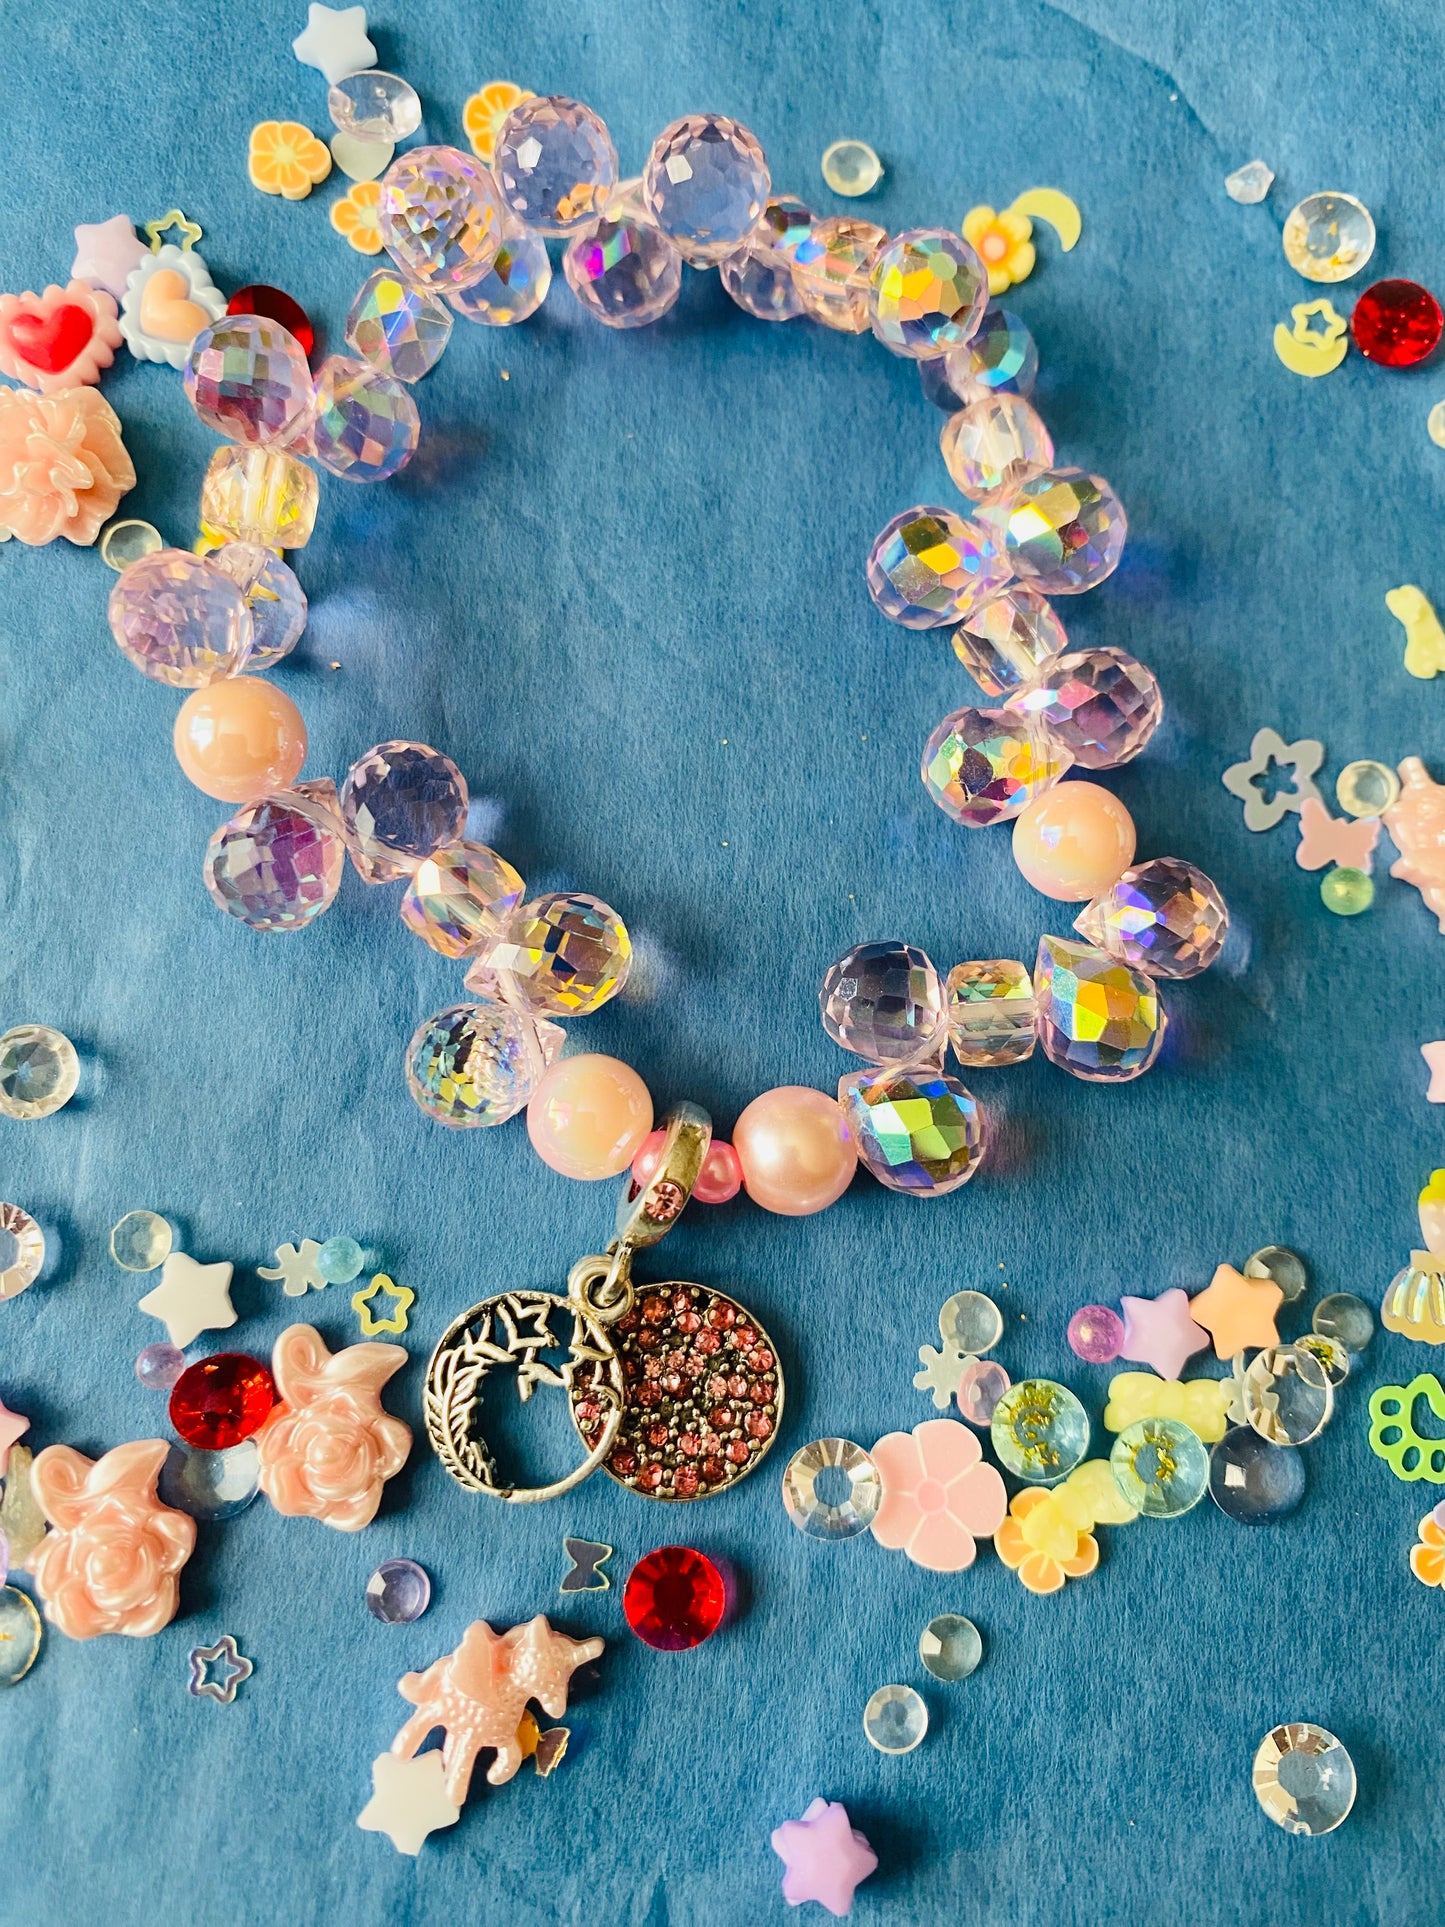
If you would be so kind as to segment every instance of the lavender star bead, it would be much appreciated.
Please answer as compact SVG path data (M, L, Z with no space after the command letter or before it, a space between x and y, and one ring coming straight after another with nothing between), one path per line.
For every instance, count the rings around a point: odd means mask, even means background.
M1120 1302L1124 1317L1124 1339L1117 1356L1125 1360L1148 1364L1165 1380L1177 1380L1187 1358L1210 1345L1209 1335L1190 1315L1188 1294L1180 1288L1171 1288L1152 1300L1122 1295Z
M814 1900L838 1919L849 1915L857 1886L877 1869L878 1859L864 1835L852 1827L844 1805L817 1797L809 1804L801 1819L782 1823L770 1836L773 1849L785 1863L781 1894L793 1907Z

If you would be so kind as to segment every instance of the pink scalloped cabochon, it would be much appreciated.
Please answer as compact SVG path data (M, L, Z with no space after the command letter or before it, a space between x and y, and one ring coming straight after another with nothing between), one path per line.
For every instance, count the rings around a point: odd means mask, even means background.
M74 278L63 288L51 283L39 296L29 290L19 295L0 294L0 373L45 394L98 382L102 369L109 367L122 340L115 299L106 291Z

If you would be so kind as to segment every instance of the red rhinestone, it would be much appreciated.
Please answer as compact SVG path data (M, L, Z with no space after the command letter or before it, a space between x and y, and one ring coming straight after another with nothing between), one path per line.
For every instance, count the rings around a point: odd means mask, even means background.
M720 1348L721 1341L717 1333L711 1330L704 1330L699 1333L696 1340L697 1349L707 1355L715 1354Z
M647 1324L658 1325L666 1321L669 1315L669 1307L666 1299L653 1293L644 1299L641 1308L642 1318Z
M737 1346L745 1351L750 1349L757 1343L757 1332L753 1327L745 1325L738 1325L733 1334L733 1341Z
M646 1435L649 1445L660 1450L668 1444L670 1435L668 1426L664 1423L651 1425L647 1430Z
M690 1335L701 1329L702 1321L701 1315L694 1310L688 1309L678 1313L675 1321L679 1330Z
M687 1457L697 1457L701 1451L701 1441L697 1432L687 1431L681 1434L678 1441L679 1451Z
M664 1374L661 1381L663 1389L674 1396L682 1391L684 1382L681 1373L674 1369Z
M694 1497L699 1489L699 1477L696 1469L690 1466L680 1466L673 1473L673 1489L676 1496L685 1499Z
M651 1351L661 1343L660 1334L652 1328L644 1328L638 1332L635 1342L638 1348L647 1351Z
M771 1396L771 1389L766 1381L759 1379L751 1385L750 1396L753 1402L758 1405L769 1403Z
M623 1609L631 1629L645 1643L660 1651L686 1650L701 1644L719 1629L726 1609L726 1591L722 1575L712 1561L689 1547L661 1547L638 1562L630 1574L623 1593Z
M647 1357L644 1361L643 1368L643 1374L646 1379L655 1380L662 1376L664 1362L661 1355Z
M682 1369L689 1378L695 1379L701 1376L707 1369L707 1361L700 1353L690 1352L684 1358L682 1362Z
M770 1436L773 1429L772 1419L764 1412L752 1412L747 1416L746 1428L750 1436L758 1440L765 1440Z
M637 1455L629 1448L619 1448L613 1452L609 1461L610 1469L621 1478L627 1478L636 1473L638 1465Z
M177 1433L189 1445L212 1452L232 1447L258 1431L276 1403L276 1388L270 1372L263 1363L247 1355L226 1353L204 1359L186 1369L172 1387L168 1414Z
M674 1294L672 1305L675 1314L686 1314L691 1310L692 1302L690 1294L686 1291L680 1291Z
M742 1373L734 1373L727 1379L727 1388L731 1397L740 1399L748 1395L748 1380Z
M766 1349L758 1348L752 1352L748 1360L749 1365L754 1372L763 1373L771 1372L776 1362L773 1354Z
M1445 316L1438 299L1420 284L1404 279L1386 279L1372 285L1359 296L1351 317L1351 330L1358 352L1380 365L1395 368L1412 367L1429 357L1440 342Z
M661 1487L663 1480L663 1469L659 1464L654 1463L644 1466L638 1473L636 1479L637 1489L644 1492L655 1492Z
M703 1479L710 1485L720 1485L727 1477L725 1465L719 1457L709 1457L703 1460L701 1470ZM714 1439L713 1446L718 1443Z
M304 309L290 296L281 290L266 284L251 284L237 291L229 300L227 310L228 315L256 315L276 322L294 337L307 357L311 356L315 343L314 328Z
M639 1385L631 1396L632 1402L644 1409L654 1409L661 1401L662 1393L657 1383L653 1381L646 1381Z
M736 1321L736 1309L730 1304L719 1300L714 1302L707 1314L708 1322L715 1330L726 1330L732 1327Z
M727 1457L734 1464L745 1464L749 1457L749 1449L745 1440L739 1439L733 1439L727 1447Z
M734 1423L734 1415L732 1410L727 1404L720 1404L712 1407L708 1415L709 1423L719 1432L730 1429Z
M708 1396L716 1400L724 1398L727 1393L727 1379L720 1375L714 1375L708 1379L706 1389Z

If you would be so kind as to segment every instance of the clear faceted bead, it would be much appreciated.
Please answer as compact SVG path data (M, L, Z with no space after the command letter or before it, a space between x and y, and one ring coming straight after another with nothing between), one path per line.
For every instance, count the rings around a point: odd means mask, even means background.
M976 503L992 502L1018 485L1048 470L1054 459L1054 444L1041 418L1026 400L1014 394L991 394L971 403L944 423L940 439L944 460L953 481L963 495Z
M258 932L286 931L303 927L329 907L339 888L345 861L345 846L338 822L328 811L295 792L282 792L247 804L213 833L204 855L203 876L208 892L220 909Z
M1118 767L1141 752L1155 732L1163 712L1163 698L1153 673L1124 650L1105 646L1066 654L1045 667L1036 684L1009 697L1007 707L1030 716L1069 748L1078 767L1095 771Z
M271 547L301 548L310 540L319 502L318 480L312 468L293 454L276 447L248 447L228 443L214 451L203 479L199 516L206 528L225 540L236 540Z
M1062 623L1043 593L1028 584L1014 583L972 607L950 637L954 652L986 695L997 698L1031 682L1067 648L1067 636Z
M926 400L947 415L955 413L966 404L965 399L955 391L948 377L946 357L933 357L916 363L922 391Z
M453 958L469 957L499 935L506 919L526 894L524 881L515 869L488 846L465 840L443 846L416 866L400 904L400 915L409 928L438 953Z
M307 599L293 570L267 546L249 541L229 541L208 558L212 567L229 576L240 588L252 615L253 643L245 662L248 673L265 669L288 656L304 632L308 610Z
M451 312L443 301L406 281L392 269L379 269L366 279L354 299L347 318L345 337L348 346L370 366L407 384L417 381L435 365L447 346L453 324Z
M334 127L360 141L395 144L415 133L422 121L421 102L414 88L401 77L381 70L373 69L350 74L330 86L326 105Z
M621 329L650 325L669 311L679 298L683 258L673 243L657 226L643 205L639 190L622 193L601 218L571 241L562 259L565 278L579 302L597 321Z
M1320 283L1338 283L1351 277L1365 265L1375 249L1376 231L1372 216L1358 198L1342 192L1323 192L1310 195L1297 204L1286 219L1282 233L1282 247L1289 265L1305 278Z
M579 1016L593 1013L624 987L632 959L632 946L626 927L617 913L599 899L582 893L558 893L541 896L515 910L505 922L501 936L482 959L498 976L509 999L533 1012L559 1016Z
M943 1195L960 1187L976 1173L987 1148L986 1121L976 1100L957 1079L921 1066L852 1072L840 1079L839 1100L861 1162L889 1189L920 1196Z
M1220 953L1228 928L1229 914L1223 897L1208 876L1184 860L1160 857L1128 869L1109 890L1088 904L1073 926L1090 943L1152 977L1188 979L1208 968Z
M81 1076L78 1056L72 1043L63 1033L45 1025L22 1025L7 1030L0 1038L0 1114L16 1120L32 1121L49 1117L65 1106L74 1094Z
M371 748L349 768L338 797L341 821L353 862L367 882L381 882L411 875L422 860L461 839L469 803L466 781L451 759L426 744L394 740Z
M870 272L869 319L875 337L896 354L921 360L936 357L967 342L981 321L988 299L987 273L973 248L958 233L938 228L918 228L896 235L879 253Z
M309 444L317 459L330 473L353 482L374 482L388 479L408 463L420 440L420 418L415 401L404 383L350 357L332 356L323 361L316 378L314 406L309 425Z
M947 1020L942 982L932 962L922 950L895 940L858 945L827 969L818 995L823 1027L834 1043L877 1064L911 1064L939 1053L947 1035Z
M433 146L410 149L395 159L383 179L377 216L384 246L398 268L413 282L434 292L445 293L479 279L490 267L500 241L503 211L493 179L482 162L454 148Z
M944 365L949 383L965 404L987 393L1014 393L1026 399L1032 394L1038 372L1038 351L1030 330L1015 313L990 302L976 331L967 342L950 349Z
M1247 205L1256 204L1264 200L1274 179L1273 171L1261 160L1253 160L1227 175L1224 182L1226 194L1237 203Z
M928 739L923 753L922 778L931 797L946 814L965 827L982 827L1016 817L1032 799L1058 782L1072 764L1070 752L1027 719L1003 709L962 708L946 717Z
M965 1067L995 1067L1023 1061L1032 1055L1036 1042L1036 1003L1032 979L1025 965L1015 960L997 959L963 962L949 971L945 988L949 1036L956 1059Z
M506 211L538 234L568 235L595 218L604 210L618 177L616 150L604 121L588 107L565 96L530 97L512 109L498 133L491 167Z
M216 433L236 442L259 446L280 445L289 441L310 405L312 386L306 355L297 341L281 324L259 315L228 315L198 335L191 345L184 374L186 396L202 422Z
M466 319L487 326L512 326L528 319L544 302L551 287L552 269L543 237L510 220L504 224L501 242L488 273L462 289L451 291L448 298L453 308Z
M848 215L815 219L808 236L795 249L795 284L805 312L821 324L839 332L862 333L870 327L871 273L888 239L886 230L874 224Z
M980 512L980 519L996 539L1013 573L1051 595L1082 593L1107 578L1119 564L1128 528L1122 506L1106 482L1081 470L1064 467L1032 478Z
M408 1087L416 1103L434 1119L453 1128L487 1127L502 1123L526 1106L546 1067L535 1023L526 1012L500 1003L453 1004L420 1024L407 1046L405 1067Z
M791 197L771 197L760 223L749 240L720 264L720 279L731 298L746 312L761 320L782 321L802 315L803 307L794 282L793 269L797 247L806 240L815 218L806 205Z
M653 143L643 175L643 194L650 214L693 266L713 266L748 239L763 214L772 184L762 147L748 128L726 116L705 114L686 116L668 125Z
M162 549L129 566L118 578L109 597L108 614L112 634L122 651L149 678L177 688L197 688L235 674L246 660L253 641L252 619L243 594L226 575L189 551Z
M892 620L915 630L957 623L978 603L1006 584L1010 571L989 533L946 508L923 505L907 510L890 521L874 541L867 562L868 588L878 609Z
M1108 1082L1128 1081L1144 1073L1155 1061L1167 1021L1154 980L1093 946L1046 935L1040 941L1035 976L1039 1038L1046 1055L1056 1066L1085 1081Z
M127 1212L112 1228L109 1240L111 1256L117 1265L130 1272L142 1273L158 1268L170 1254L173 1246L173 1229L165 1218L147 1208Z

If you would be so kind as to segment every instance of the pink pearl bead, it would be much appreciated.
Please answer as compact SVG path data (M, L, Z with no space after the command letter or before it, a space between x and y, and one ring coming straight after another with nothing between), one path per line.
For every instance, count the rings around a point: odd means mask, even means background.
M847 1189L856 1169L856 1151L837 1103L832 1097L809 1087L783 1087L762 1094L746 1107L734 1127L733 1143L748 1193L762 1208L781 1215L809 1215L830 1206Z
M1136 829L1128 810L1110 791L1087 781L1070 780L1060 783L1029 803L1015 820L1012 844L1014 859L1025 878L1044 895L1063 902L1087 902L1107 890L1132 863L1136 846Z
M653 1103L644 1081L629 1065L606 1055L588 1054L557 1059L545 1072L528 1104L526 1116L530 1140L543 1161L566 1176L589 1181L613 1177L627 1170L653 1126Z
M659 1165L666 1136L665 1129L658 1128L649 1133L633 1159L631 1167L631 1175L639 1185L644 1186L649 1182Z
M260 677L237 676L194 690L182 704L173 729L174 750L185 774L205 795L238 804L290 787L302 769L307 751L307 731L297 705L276 686Z
M700 1203L717 1204L729 1201L740 1192L743 1182L742 1166L737 1152L731 1143L714 1138L706 1155L694 1189L694 1196Z

